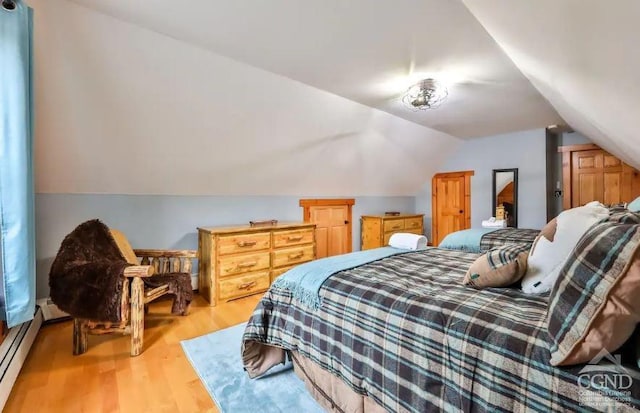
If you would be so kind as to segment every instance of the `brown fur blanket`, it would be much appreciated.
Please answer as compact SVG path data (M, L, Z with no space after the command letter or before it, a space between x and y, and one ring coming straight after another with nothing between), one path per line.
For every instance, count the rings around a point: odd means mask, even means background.
M124 277L124 269L129 265L119 250L106 225L96 219L82 223L64 238L50 271L49 282L51 299L60 309L68 313L73 317L101 321L121 322L120 307ZM155 287L169 281L169 292L175 296L172 312L179 314L186 313L193 294L191 287L190 275L173 273L144 278L145 286Z

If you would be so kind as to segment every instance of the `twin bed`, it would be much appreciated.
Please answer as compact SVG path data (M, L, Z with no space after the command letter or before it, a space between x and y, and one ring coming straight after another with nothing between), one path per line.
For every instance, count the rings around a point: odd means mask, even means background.
M640 406L640 381L634 378L631 386L621 392L619 388L605 388L607 397L604 403L585 390L584 381L598 375L598 369L591 366L554 367L549 362L550 354L546 320L549 295L527 295L517 288L490 288L478 290L461 284L466 271L481 254L438 248L427 249L394 255L353 268L339 271L326 279L317 292L321 305L315 306L303 302L290 289L273 286L264 296L249 320L244 334L242 352L245 368L251 377L259 376L275 365L291 358L298 374L321 405L331 411L389 412L464 411L595 411L613 408L617 411L633 411Z
M440 242L439 247L447 249L457 250L480 253L505 244L526 244L531 245L540 231L533 229L509 228L473 228L459 231L449 234Z

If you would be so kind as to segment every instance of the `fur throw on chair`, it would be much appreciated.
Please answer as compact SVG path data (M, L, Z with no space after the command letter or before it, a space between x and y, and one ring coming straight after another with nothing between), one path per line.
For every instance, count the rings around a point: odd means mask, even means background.
M124 269L129 265L121 253L107 226L97 219L82 223L68 235L64 239L50 270L49 281L51 299L59 308L73 317L99 321L121 322L121 305ZM150 287L158 286L160 282L172 281L169 289L175 296L173 312L181 313L187 308L192 298L191 282L188 274L165 274L151 277Z

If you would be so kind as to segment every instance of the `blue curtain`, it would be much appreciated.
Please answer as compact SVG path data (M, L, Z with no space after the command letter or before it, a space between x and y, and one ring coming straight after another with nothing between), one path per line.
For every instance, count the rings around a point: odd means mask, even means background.
M32 148L32 10L21 0L9 1L0 0L0 231L0 240L2 273L2 283L1 312L10 328L33 318L35 306L35 237L34 196Z

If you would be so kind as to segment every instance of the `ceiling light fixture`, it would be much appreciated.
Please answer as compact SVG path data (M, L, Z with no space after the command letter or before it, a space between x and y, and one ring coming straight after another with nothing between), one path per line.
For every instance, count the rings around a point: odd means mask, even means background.
M4 10L11 11L15 10L16 6L15 1L13 0L2 0L1 4Z
M448 95L448 92L445 86L431 78L427 78L410 87L402 98L402 102L409 108L414 111L432 109L436 108L445 100Z

